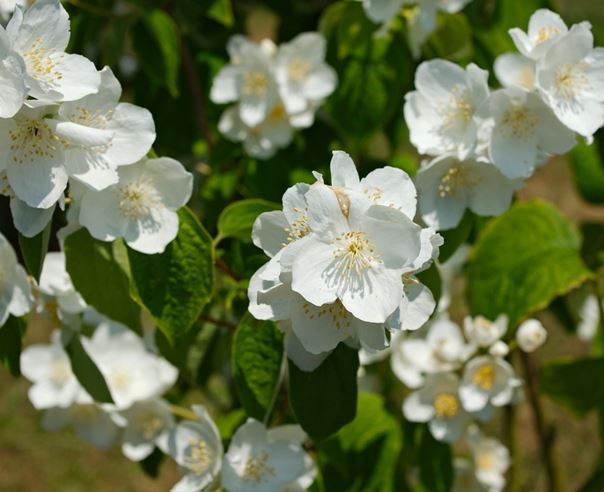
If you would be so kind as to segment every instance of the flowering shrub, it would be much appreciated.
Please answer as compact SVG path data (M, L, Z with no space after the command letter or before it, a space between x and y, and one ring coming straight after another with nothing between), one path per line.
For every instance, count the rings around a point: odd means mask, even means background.
M577 188L586 202L604 203L604 169L600 153L604 118L604 50L594 43L604 32L583 19L571 25L540 0L341 0L334 2L266 2L271 9L246 1L174 2L41 0L17 2L0 0L0 279L0 359L12 375L29 380L28 396L46 431L74 432L83 442L105 451L116 447L153 477L166 457L181 476L169 485L174 492L473 491L538 490L535 479L522 477L523 463L518 457L519 405L529 405L543 469L545 490L601 490L602 466L564 482L565 463L557 463L553 424L543 410L544 396L579 415L604 409L599 377L603 369L602 222L581 229L551 203L527 199L522 190L540 179L552 158L569 154ZM592 350L576 350L561 341L560 325ZM549 349L565 358L542 357Z

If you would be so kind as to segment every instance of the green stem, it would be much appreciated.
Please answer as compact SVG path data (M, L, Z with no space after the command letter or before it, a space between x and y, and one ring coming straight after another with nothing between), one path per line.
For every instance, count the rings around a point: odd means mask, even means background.
M170 410L173 415L189 420L195 421L199 421L200 419L198 415L192 411L186 408L181 407L176 405L170 405Z
M282 356L280 370L277 382L275 386L274 391L270 403L268 407L264 419L264 425L268 427L276 404L284 381L287 369L287 359L286 354L284 349Z

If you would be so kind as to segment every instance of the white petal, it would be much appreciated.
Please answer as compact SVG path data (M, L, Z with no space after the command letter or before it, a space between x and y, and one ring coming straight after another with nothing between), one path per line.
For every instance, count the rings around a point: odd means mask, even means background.
M149 151L156 137L155 127L152 115L147 109L126 103L121 103L116 106L107 128L115 134L106 152L106 158L117 165L125 165L135 163L144 157Z

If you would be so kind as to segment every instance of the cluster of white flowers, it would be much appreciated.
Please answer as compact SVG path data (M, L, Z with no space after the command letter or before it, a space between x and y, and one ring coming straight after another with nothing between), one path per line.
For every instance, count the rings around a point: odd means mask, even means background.
M431 161L423 163L416 177L421 217L426 223L438 230L454 228L460 221L466 208L479 215L490 216L499 214L508 208L515 190L541 165L551 156L568 152L576 143L577 134L591 141L593 133L604 124L604 94L600 82L604 74L604 59L599 48L594 49L591 26L585 22L575 25L569 30L558 15L548 10L539 10L531 17L528 34L513 28L509 32L521 53L502 54L496 61L494 70L504 88L491 91L487 84L488 72L471 63L464 69L446 60L431 60L420 65L415 76L416 90L406 95L405 118L410 130L410 139L421 154L433 156Z
M303 492L313 483L316 473L315 465L302 446L307 437L298 425L289 425L268 429L261 423L250 419L234 433L227 454L223 452L222 440L215 425L203 407L193 406L192 420L176 421L171 404L161 397L174 385L178 376L177 369L156 353L153 326L142 338L123 326L107 319L87 306L75 289L65 268L65 256L61 253L49 253L45 260L39 286L34 295L21 266L15 272L3 267L18 265L11 246L0 235L0 278L6 279L0 299L0 310L20 317L32 308L34 297L38 300L37 312L48 315L55 324L50 343L29 345L21 354L21 369L24 376L33 383L28 393L32 406L43 411L42 424L46 430L56 430L71 425L82 440L100 449L108 449L119 443L125 456L134 461L144 460L157 448L171 456L183 471L184 478L173 487L174 492L199 492L219 483L227 492L246 492L250 490ZM113 403L97 403L78 381L65 348L77 331L83 348L98 368L107 384ZM95 326L91 338L81 335L81 325Z
M367 15L374 22L388 25L398 14L402 12L407 24L408 40L412 54L416 58L421 57L421 46L437 28L437 16L439 11L451 14L459 12L472 0L361 0Z
M86 227L95 238L108 241L122 236L131 247L145 253L160 253L176 235L178 224L176 210L187 202L191 193L192 177L181 164L171 159L145 159L156 136L152 115L145 109L120 101L121 86L109 67L99 70L84 56L64 53L70 37L69 17L59 0L39 0L26 10L17 7L6 28L0 27L0 177L0 194L8 196L15 226L24 236L31 237L41 232L51 220L56 206L65 207L67 192L74 209L72 218Z
M377 169L361 180L350 155L336 150L330 163L332 184L327 186L320 174L314 173L317 180L313 185L298 184L288 189L283 197L283 211L263 213L255 222L252 235L254 242L272 259L254 274L249 285L250 311L257 319L277 320L284 333L288 356L303 370L314 370L340 342L362 347L370 352L382 351L388 344L386 330L415 330L425 323L435 308L435 302L429 289L418 281L415 274L428 266L437 255L442 238L430 228L422 228L413 222L416 211L416 192L410 177L401 170L390 167Z
M267 38L260 43L255 43L240 35L232 36L227 47L231 60L215 77L210 94L211 100L216 103L236 103L223 113L218 126L221 133L234 142L243 142L245 150L252 156L262 159L267 159L274 155L278 149L288 146L293 138L294 129L310 127L314 123L315 113L324 100L334 91L337 84L337 73L325 62L326 42L322 35L314 31L297 35L293 40L278 47Z

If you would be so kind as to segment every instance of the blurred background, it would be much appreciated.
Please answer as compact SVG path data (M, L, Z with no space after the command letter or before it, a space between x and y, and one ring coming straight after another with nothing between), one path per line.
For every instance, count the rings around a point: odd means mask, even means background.
M404 23L394 26L388 36L375 37L377 29L365 16L359 2L320 0L64 0L73 24L69 51L84 54L99 67L110 65L124 86L123 99L145 107L153 113L157 130L155 153L177 158L195 174L196 187L192 205L211 234L216 232L216 218L225 205L243 197L257 197L278 202L287 186L300 181L311 181L311 170L326 171L333 148L350 151L363 175L387 162L413 174L420 161L409 141L402 113L404 94L412 89L416 64L407 47ZM301 32L321 29L328 39L328 61L338 72L340 85L321 110L313 127L298 133L290 146L267 161L258 161L245 155L241 146L222 139L215 127L224 108L209 102L208 95L213 76L228 59L225 46L231 34L244 33L254 39L268 38L284 43ZM27 399L28 382L0 369L0 492L166 491L180 476L174 464L166 459L151 477L116 451L98 451L83 443L69 430L50 434L40 429L39 416ZM506 32L511 27L526 28L530 16L537 8L548 7L559 12L569 24L587 19L592 23L597 45L604 45L604 5L601 0L473 0L462 13L439 17L439 28L423 47L423 59L441 57L463 64L472 61L490 71L496 55L515 49ZM553 203L580 227L585 237L585 255L598 266L604 259L588 256L604 244L604 172L597 146L604 151L604 135L600 130L594 147L580 146L568 157L555 158L538 171L518 195L519 200L540 197ZM602 447L597 416L590 414L578 418L545 398L545 414L555 429L555 455L566 490L578 490L592 474ZM210 399L219 412L234 406L224 369L228 364L229 330L217 330L212 342L198 358L194 381L200 392L188 398ZM526 404L518 406L517 451L513 480L515 491L545 491L545 483L532 416ZM576 320L549 312L539 314L551 337L538 356L543 362L564 355L584 355L590 353L590 345L579 340L574 332ZM225 261L245 279L264 260L254 247L226 242ZM224 285L224 306L231 310L234 320L246 307L245 295ZM26 343L48 339L50 328L45 320L34 320L28 330ZM0 196L0 230L11 239L16 239L5 199ZM451 317L460 321L466 313L463 292L463 279L459 280ZM389 410L399 416L402 391L399 384L389 399ZM501 422L494 422L493 434L500 435ZM56 228L61 226L62 216L55 216Z

